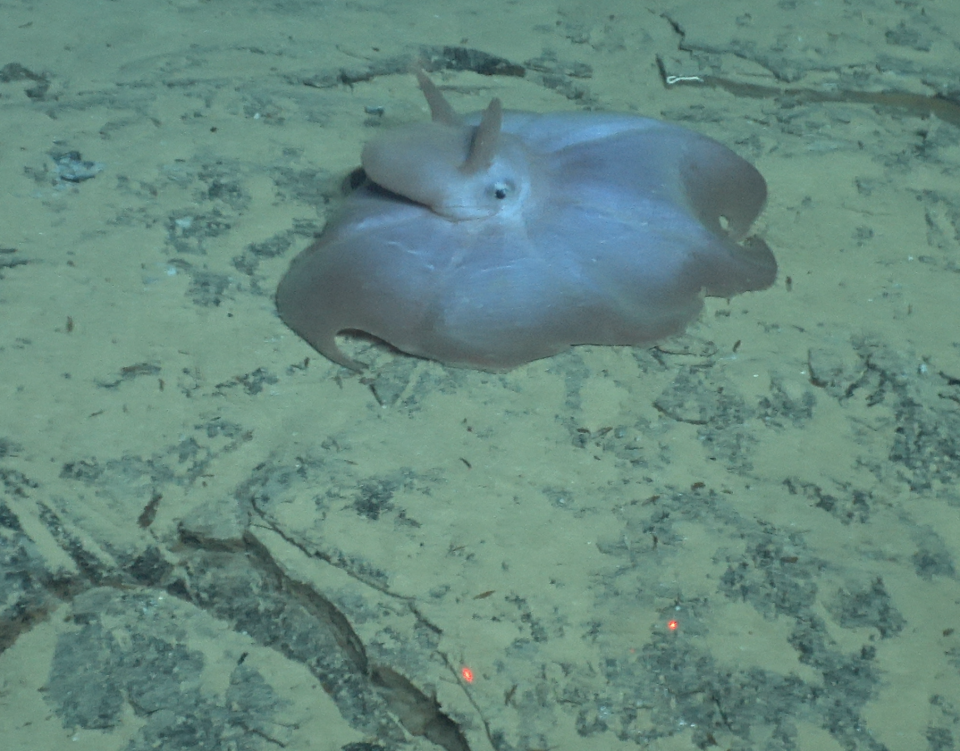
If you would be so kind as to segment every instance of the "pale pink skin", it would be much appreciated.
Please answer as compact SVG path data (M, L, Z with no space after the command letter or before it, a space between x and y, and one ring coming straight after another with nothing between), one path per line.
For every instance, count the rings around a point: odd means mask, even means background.
M726 297L771 286L778 270L770 249L758 238L740 243L766 201L766 184L755 168L718 142L676 125L628 114L503 112L497 99L483 112L459 119L427 77L420 73L421 86L431 106L432 122L397 128L366 144L361 160L369 181L349 195L318 241L294 259L276 294L281 319L320 352L344 367L361 367L342 353L334 339L341 331L356 330L375 336L404 352L458 366L501 371L581 344L644 345L681 330L701 312L703 295Z

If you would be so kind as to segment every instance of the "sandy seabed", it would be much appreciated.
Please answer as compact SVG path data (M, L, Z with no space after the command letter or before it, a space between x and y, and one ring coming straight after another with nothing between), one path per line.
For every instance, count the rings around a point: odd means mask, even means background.
M259 2L0 0L0 739L11 750L261 749L507 751L651 750L950 751L960 748L960 122L960 5L889 0L734 2ZM688 333L649 349L585 347L499 375L450 368L351 337L342 346L370 367L359 376L325 361L279 321L272 294L289 261L320 232L364 141L383 128L428 117L408 67L419 58L459 111L480 109L495 95L512 109L630 111L681 123L723 142L757 165L769 182L770 200L758 226L782 268L772 290L714 301Z

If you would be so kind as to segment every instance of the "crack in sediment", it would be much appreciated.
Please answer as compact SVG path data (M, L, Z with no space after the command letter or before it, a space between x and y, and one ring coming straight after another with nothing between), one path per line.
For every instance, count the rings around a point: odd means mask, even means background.
M688 75L668 75L662 59L657 58L663 84L669 88L680 86L696 86L722 89L736 96L755 99L788 100L793 104L826 103L840 103L869 105L906 110L918 116L934 115L948 123L960 127L960 104L940 95L923 95L897 91L869 92L837 88L827 89L817 89L801 87L779 87L748 83L706 74Z
M369 684L381 697L390 711L411 735L423 737L446 751L470 751L469 745L459 725L443 711L436 697L429 696L402 674L388 666L370 663L362 640L354 630L345 614L313 588L289 576L263 543L258 540L252 532L244 534L244 542L257 564L276 578L283 590L291 595L329 629L340 646L350 658L356 670L368 680ZM404 602L420 623L439 635L442 631L419 612L411 598L398 595L341 565L331 556L300 543L263 516L259 509L254 509L264 526L309 558L322 560L364 585L391 598ZM481 718L489 738L489 728L481 713ZM438 652L447 666L451 667L445 655ZM479 714L479 708L468 695L470 701Z

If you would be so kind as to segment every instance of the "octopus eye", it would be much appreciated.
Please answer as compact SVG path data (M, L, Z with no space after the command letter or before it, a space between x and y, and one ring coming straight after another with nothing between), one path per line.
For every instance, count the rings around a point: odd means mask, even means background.
M513 193L514 187L512 183L505 181L500 181L493 184L492 193L497 200L503 200Z

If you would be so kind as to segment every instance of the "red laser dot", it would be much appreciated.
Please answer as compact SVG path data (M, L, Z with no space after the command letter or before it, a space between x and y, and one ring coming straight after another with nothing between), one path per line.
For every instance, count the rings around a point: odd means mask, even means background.
M460 672L462 677L464 681L468 683L472 683L474 679L474 674L472 670L467 666L462 667Z
M667 624L667 628L672 631L676 631L678 629L679 625L678 621L676 620L670 620Z

